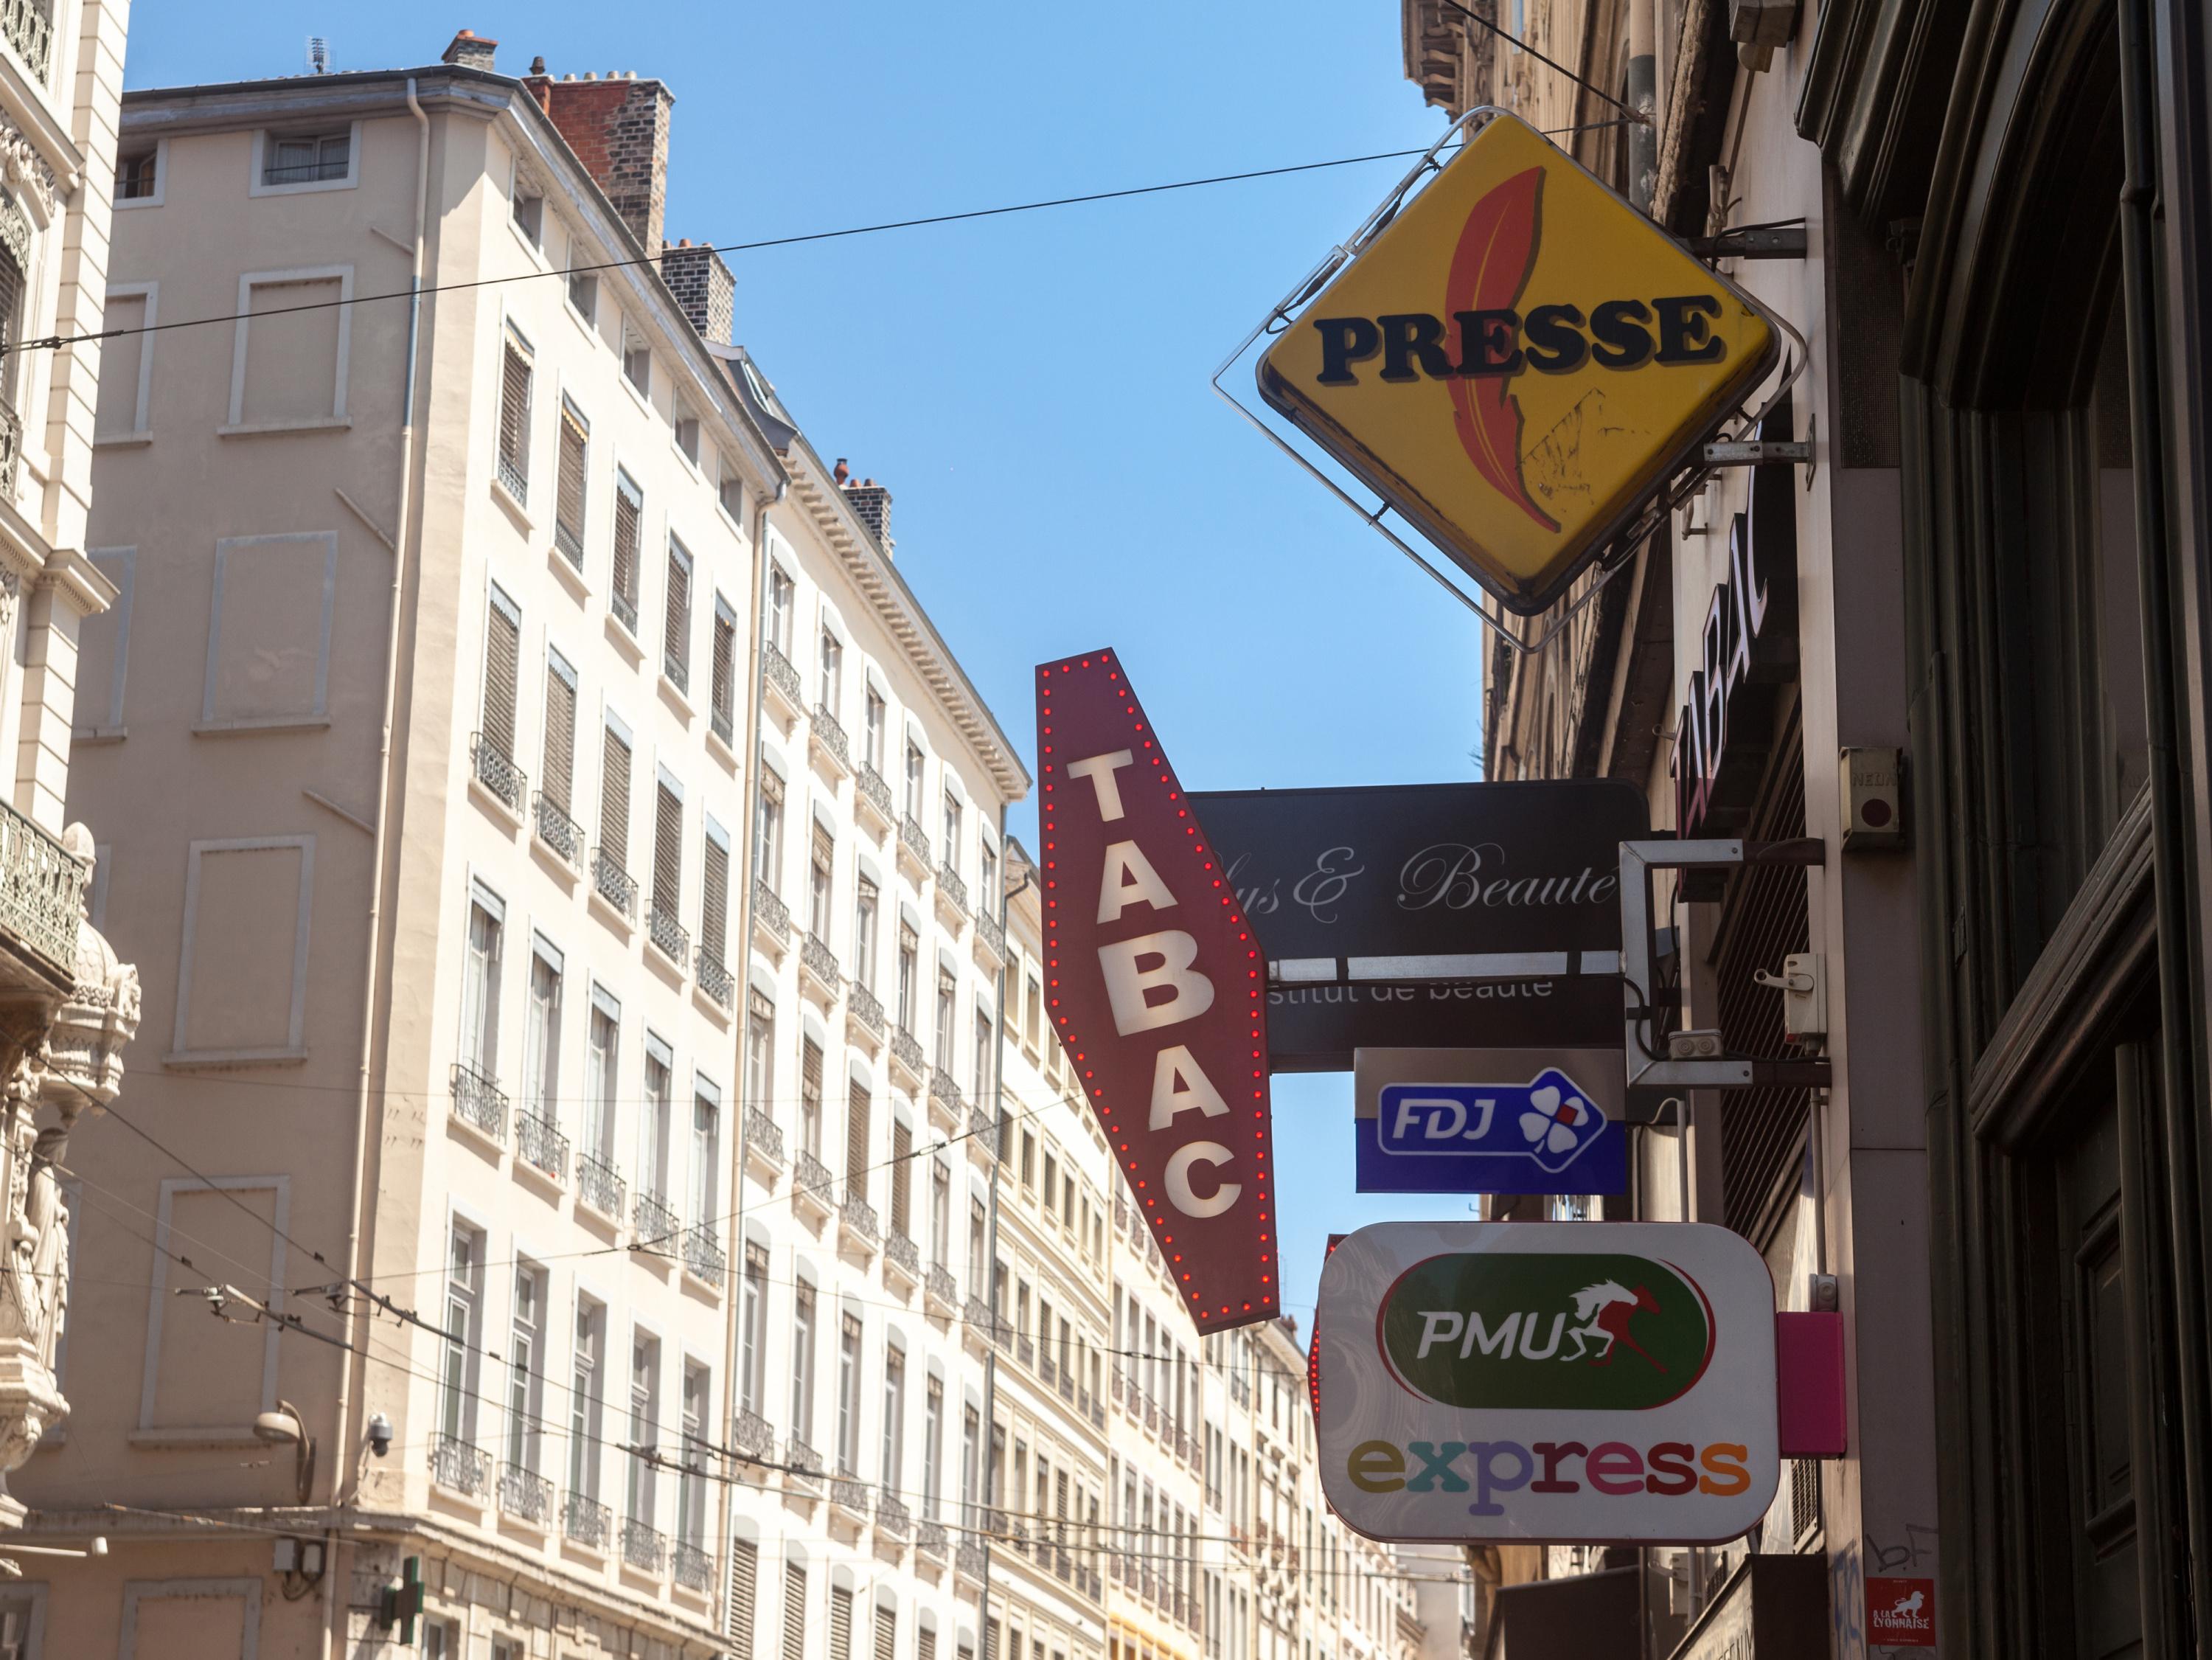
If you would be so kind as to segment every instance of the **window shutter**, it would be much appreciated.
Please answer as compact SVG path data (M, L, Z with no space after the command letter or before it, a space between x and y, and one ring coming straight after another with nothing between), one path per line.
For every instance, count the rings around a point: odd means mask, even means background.
M933 1630L925 1627L917 1631L916 1660L935 1660L936 1634Z
M711 961L720 964L726 959L729 853L726 847L710 836L705 839L702 866L702 893L701 922L701 946Z
M611 726L604 733L600 836L600 848L619 866L627 870L631 753L628 742Z
M890 1210L892 1231L900 1234L908 1234L912 1140L912 1133L907 1123L895 1119L892 1133L890 1177Z
M19 345L22 325L21 315L25 286L23 272L12 252L0 248L0 348L12 350ZM15 374L0 374L0 399L13 408L17 399Z
M753 1541L738 1539L731 1542L731 1569L726 1633L731 1639L730 1660L754 1660L758 1548Z
M827 875L834 871L834 840L830 833L817 820L812 828L812 861L816 868Z
M511 761L515 754L516 707L520 636L519 610L495 586L490 589L488 610L481 735L502 757Z
M498 456L501 481L520 499L526 498L529 424L532 372L530 357L511 337L505 343Z
M657 786L653 907L672 919L679 915L681 904L681 852L683 810L681 798L663 781Z
M844 1587L832 1587L830 1631L830 1660L852 1660L852 1592Z
M574 410L563 404L559 430L559 449L555 519L556 540L575 563L581 563L586 498L586 466L589 430Z
M542 787L544 794L566 817L571 811L577 688L575 675L558 657L549 657L546 678L546 712Z
M783 1618L783 1660L805 1660L805 1639L807 1577L804 1568L795 1564L787 1564L785 1571Z
M878 1605L876 1613L874 1629L874 1646L875 1660L896 1660L896 1614L891 1608Z
M664 658L669 678L681 689L688 688L688 676L690 605L691 560L683 549L672 540L669 550L664 628Z
M810 1114L818 1112L823 1093L823 1050L810 1037L802 1042L802 1104Z
M629 605L633 620L637 595L642 512L642 499L627 477L617 477L612 572L612 584L615 595Z
M759 775L759 787L763 799L769 803L780 806L785 800L785 782L773 767L763 766Z
M718 719L726 736L733 721L735 684L734 647L737 623L734 613L718 597L714 614L711 673L711 714Z
M854 1079L849 1087L847 1158L847 1184L849 1191L864 1200L868 1187L867 1174L872 1101L869 1090Z

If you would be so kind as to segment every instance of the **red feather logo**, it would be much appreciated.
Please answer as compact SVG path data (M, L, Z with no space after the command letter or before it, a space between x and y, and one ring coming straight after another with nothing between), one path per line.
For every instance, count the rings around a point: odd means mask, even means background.
M1467 220L1449 271L1446 313L1502 310L1516 307L1536 257L1543 169L1533 167L1495 186L1475 204ZM1559 527L1532 499L1522 477L1520 451L1522 417L1507 375L1458 376L1449 382L1457 435L1471 461L1487 483L1548 532ZM1462 342L1462 360L1483 349L1481 342Z

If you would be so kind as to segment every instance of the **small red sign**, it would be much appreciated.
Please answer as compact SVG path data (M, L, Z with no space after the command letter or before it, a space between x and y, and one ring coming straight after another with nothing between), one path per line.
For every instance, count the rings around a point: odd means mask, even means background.
M1265 961L1231 885L1114 654L1099 650L1037 670L1045 937L1050 1019L1200 1333L1234 1328L1277 1316L1279 1308L1265 1025Z
M1932 1578L1869 1577L1866 1580L1868 1620L1866 1634L1869 1645L1875 1647L1936 1646L1935 1621L1936 1582Z

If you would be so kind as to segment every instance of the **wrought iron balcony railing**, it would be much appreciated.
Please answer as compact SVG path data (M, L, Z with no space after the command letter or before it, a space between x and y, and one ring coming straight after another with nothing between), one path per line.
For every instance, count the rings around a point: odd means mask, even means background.
M970 1126L974 1145L988 1155L995 1158L1001 1152L1001 1127L996 1116L979 1104L970 1111Z
M1003 961L1006 955L1005 932L998 919L985 909L977 913L974 918L977 943L988 950L996 958Z
M649 908L647 914L647 935L655 947L680 970L688 964L690 955L690 936L673 913L664 910L656 905Z
M800 959L803 966L829 987L833 994L842 987L842 982L837 959L825 942L816 933L809 932L805 936L800 951Z
M683 1242L683 1258L686 1269L696 1277L720 1290L723 1286L726 1271L726 1256L712 1228L703 1225L696 1225L684 1232Z
M504 1146L509 1100L493 1081L468 1064L457 1061L451 1067L450 1082L453 1116Z
M512 812L520 813L527 794L526 774L505 751L480 733L472 734L471 743L472 770L477 781Z
M526 1162L558 1181L565 1176L570 1143L550 1119L541 1117L526 1108L516 1110L514 1122L517 1152Z
M812 737L841 767L849 769L851 763L848 738L842 724L825 704L817 703L812 714Z
M941 1561L946 1555L949 1543L946 1530L941 1523L933 1520L924 1519L916 1525L915 1541L918 1549L925 1554Z
M666 1248L674 1244L682 1227L677 1214L660 1194L641 1188L637 1190L634 1207L633 1223L641 1245Z
M963 1539L957 1547L955 1554L955 1565L957 1572L979 1579L984 1572L985 1556L983 1547L973 1540Z
M35 81L43 86L50 72L53 40L52 0L0 0L0 33L33 71Z
M835 1505L860 1516L866 1516L870 1511L870 1494L866 1484L856 1477L841 1474L831 1478L830 1490L831 1502Z
M784 695L794 709L804 707L803 687L799 671L784 653L773 642L763 642L762 648L763 674L769 685Z
M616 617L634 638L636 633L638 620L638 610L635 597L616 589L610 592L610 607Z
M848 1012L865 1027L880 1036L885 1029L886 1018L883 1005L866 984L855 978L847 988Z
M624 1213L626 1184L611 1164L592 1155L579 1154L576 1162L578 1197L580 1202L606 1217L618 1219Z
M963 1094L958 1083L947 1068L941 1065L932 1066L927 1080L927 1092L931 1099L942 1102L957 1112L963 1103Z
M902 847L910 854L925 870L929 866L931 854L931 846L927 833L912 813L908 812L901 816L899 836Z
M880 1232L878 1217L873 1207L856 1190L848 1189L841 1202L841 1213L844 1225L865 1241L872 1243L878 1239Z
M1010 1347L1013 1329L1008 1321L997 1316L977 1297L971 1292L963 1304L963 1319L965 1323L1005 1350Z
M830 1201L835 1183L832 1174L818 1157L811 1152L802 1150L795 1156L795 1186L801 1191L817 1195L825 1205Z
M892 1491L887 1487L878 1491L876 1501L876 1520L878 1529L885 1535L904 1540L913 1530L912 1515L907 1505Z
M755 923L766 928L778 940L787 940L791 931L791 916L787 907L764 880L756 877L752 889Z
M745 1133L749 1148L771 1164L781 1166L784 1160L783 1133L769 1116L755 1107L748 1106L745 1110Z
M664 650L662 673L680 694L689 694L689 656L673 650Z
M542 790L533 798L537 836L572 868L580 870L584 855L585 842L581 829L564 810Z
M497 1500L499 1511L508 1517L539 1527L550 1525L552 1518L554 1487L550 1481L528 1468L511 1462L502 1462L498 1477Z
M757 1412L749 1408L740 1409L733 1420L731 1432L732 1446L738 1450L765 1461L773 1459L775 1440L773 1426Z
M964 916L969 910L968 890L964 879L947 860L939 865L936 873L940 891Z
M726 1012L734 1006L734 976L718 955L710 953L708 947L702 943L697 952L694 966L696 981L701 991Z
M665 1536L646 1523L633 1517L624 1517L622 1525L622 1555L624 1564L632 1569L658 1576L665 1571L667 1541Z
M592 882L597 893L626 921L635 919L638 885L617 857L605 848L595 849L592 863Z
M886 1262L904 1271L910 1279L920 1279L921 1265L918 1247L911 1237L902 1231L893 1231L885 1240L884 1250Z
M713 1578L712 1560L706 1550L690 1541L679 1539L673 1543L670 1554L671 1574L676 1585L702 1595L711 1590Z
M902 1025L896 1025L891 1030L890 1047L892 1058L915 1074L921 1075L927 1064L925 1053L918 1040Z
M585 1493L571 1491L566 1495L562 1516L562 1532L569 1541L593 1550L605 1550L611 1538L613 1517L610 1507Z
M930 1298L946 1305L956 1305L959 1300L957 1282L950 1269L942 1263L933 1263L928 1268L925 1281L926 1294Z
M584 559L584 549L580 532L556 514L554 525L554 540L556 547L580 571Z
M0 802L0 933L9 935L15 947L38 959L65 982L74 976L86 868L54 837L11 806ZM13 487L0 487L0 499L9 498Z
M517 503L527 506L528 478L514 459L504 453L496 457L495 468L498 482L514 499Z
M797 1481L817 1490L825 1475L821 1455L800 1437L793 1434L786 1440L784 1459L787 1483Z
M734 727L733 709L718 702L709 711L710 727L714 735L726 745L734 744Z
M874 766L863 763L858 769L856 776L856 791L859 798L875 808L884 820L889 821L896 817L892 792L889 783Z
M430 1466L434 1481L440 1486L465 1496L479 1499L487 1496L490 1485L491 1461L488 1455L467 1441L440 1432L433 1436L430 1451Z

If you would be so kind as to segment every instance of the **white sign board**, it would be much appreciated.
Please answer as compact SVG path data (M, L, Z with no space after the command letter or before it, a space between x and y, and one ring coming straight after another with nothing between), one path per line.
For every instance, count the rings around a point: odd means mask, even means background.
M1320 1453L1324 1493L1348 1526L1381 1541L1713 1543L1743 1535L1771 1506L1779 1480L1773 1285L1764 1261L1740 1236L1709 1224L1386 1223L1353 1232L1327 1259L1317 1306Z

